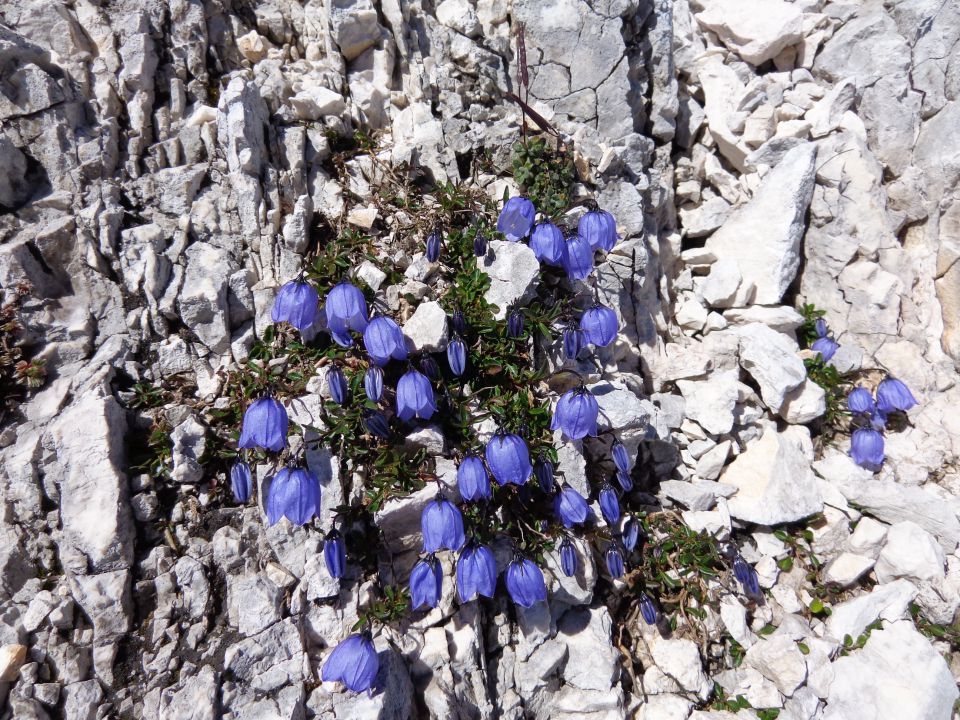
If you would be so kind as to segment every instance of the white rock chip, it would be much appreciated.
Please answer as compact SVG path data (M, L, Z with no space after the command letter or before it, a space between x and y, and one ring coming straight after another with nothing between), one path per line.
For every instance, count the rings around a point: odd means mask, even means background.
M448 327L446 313L438 302L424 302L419 305L414 313L403 325L403 333L407 341L408 351L412 353L425 352L435 352L445 348L448 338Z
M780 416L790 424L803 424L808 423L823 415L826 410L826 394L822 387L808 378L806 378L801 385L785 394L783 403L780 409Z
M726 434L732 429L734 420L734 410L739 396L739 374L736 370L711 374L708 380L677 380L677 386L685 400L686 414L709 432L715 434Z
M777 56L783 49L799 42L803 36L803 15L795 5L779 0L703 0L704 11L696 15L697 21L703 26L714 31L723 43L747 62L758 65Z
M658 637L652 644L651 653L657 668L663 673L677 682L682 689L693 693L705 700L712 691L712 684L709 678L703 670L699 652L696 644L689 640L681 639L667 639Z
M876 586L871 592L833 606L832 613L827 620L827 630L832 637L841 642L847 634L855 641L866 627L879 619L894 621L904 617L910 604L917 595L917 587L908 580L902 579L889 584Z
M806 379L806 370L802 361L797 354L798 348L796 342L789 337L761 324L755 323L736 329L740 339L740 357L743 368L749 372L760 386L763 401L775 412L779 412L787 394L801 385Z
M945 557L942 549L933 536L915 523L908 521L903 521L890 526L886 535L886 542L876 561L875 572L880 583L887 583L899 578L905 578L916 581L928 581L945 578Z
M784 635L776 635L758 642L748 649L744 661L755 668L765 677L775 683L779 691L789 697L806 678L807 670L803 654L792 639Z
M504 241L490 241L487 255L479 259L479 268L491 278L491 285L484 298L499 308L494 317L499 320L505 319L509 306L529 298L536 288L538 283L540 270L539 263L534 252L525 243Z
M557 638L567 645L569 656L564 672L564 680L571 685L586 690L609 691L620 676L620 654L611 644L612 623L608 610L604 607L595 609L587 608L577 608L569 610L557 624Z
M835 583L845 587L852 585L873 568L874 564L874 559L848 552L843 552L832 560L824 570L824 580L831 583Z

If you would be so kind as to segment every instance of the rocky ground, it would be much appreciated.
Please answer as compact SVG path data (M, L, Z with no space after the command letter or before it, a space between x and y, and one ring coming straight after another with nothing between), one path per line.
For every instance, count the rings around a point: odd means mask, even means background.
M960 551L960 377L960 5L954 0L595 0L445 0L439 3L357 0L0 0L0 275L9 341L27 365L6 374L0 429L0 697L9 718L611 718L943 719L958 718ZM379 198L375 178L409 173L420 186L468 180L501 198L520 125L520 109L503 94L517 89L517 37L525 27L530 105L570 142L580 181L574 191L616 215L622 240L597 273L600 296L618 310L622 334L593 379L611 384L610 423L641 447L652 473L639 498L721 541L734 538L759 575L764 601L749 601L726 576L711 581L699 629L647 627L616 603L617 588L591 572L532 613L516 612L506 599L441 608L380 632L382 690L369 697L319 682L317 667L353 623L371 585L366 577L330 578L319 557L323 528L265 527L259 510L225 501L223 466L203 463L218 412L230 410L223 388L266 331L275 290L319 252L317 237L344 223L377 237L383 253L359 274L387 299L436 294L413 227ZM832 419L832 389L809 378L798 336L807 302L821 309L841 349L830 362L845 379L870 386L887 372L906 382L918 400L905 426L885 436L887 460L876 474L849 459L849 427ZM385 503L377 520L398 544L417 531L421 496ZM531 280L512 267L487 268L504 297L520 297ZM319 400L317 385L291 410L307 417ZM328 457L313 459L330 488L339 466ZM167 474L139 463L145 446ZM324 493L326 509L342 502L343 489ZM485 151L487 171L470 176Z

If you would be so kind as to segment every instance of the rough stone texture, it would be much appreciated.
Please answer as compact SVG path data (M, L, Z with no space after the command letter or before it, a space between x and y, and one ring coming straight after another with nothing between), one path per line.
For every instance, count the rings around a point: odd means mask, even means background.
M522 306L524 300L528 299L538 283L540 267L535 254L526 244L501 241L489 242L488 253L479 260L478 266L491 278L491 285L485 296L486 301L498 307L494 317L502 320L513 305Z

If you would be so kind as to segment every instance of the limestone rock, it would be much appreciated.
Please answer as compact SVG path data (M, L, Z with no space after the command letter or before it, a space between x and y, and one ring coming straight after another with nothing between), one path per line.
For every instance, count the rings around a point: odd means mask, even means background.
M486 301L497 306L498 310L494 315L495 319L503 320L512 305L521 304L535 291L539 279L540 267L535 254L526 244L518 242L514 243L506 241L490 241L486 255L479 259L478 266L491 278L491 285L485 296Z
M703 26L715 32L722 42L748 62L758 65L777 56L783 49L802 40L802 13L795 5L779 0L703 0L705 11L697 14L696 19Z
M806 370L802 361L797 354L799 348L792 339L761 324L755 323L736 329L740 339L740 357L742 366L759 384L764 402L775 412L779 412L788 393L800 387L806 380Z

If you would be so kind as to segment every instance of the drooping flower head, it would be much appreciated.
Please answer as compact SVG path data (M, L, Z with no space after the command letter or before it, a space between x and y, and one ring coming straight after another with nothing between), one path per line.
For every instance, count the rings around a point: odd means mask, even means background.
M878 409L870 417L870 425L872 429L878 432L882 432L885 430L888 419L888 414Z
M488 466L494 478L501 486L512 483L518 485L524 485L529 478L533 470L526 442L518 435L499 431L487 443L485 454Z
M479 258L485 256L487 252L488 245L486 237L478 230L474 238L473 247L475 257Z
M566 250L563 261L563 267L569 279L574 280L584 280L593 272L593 256L594 252L588 240L579 235L574 235L566 239Z
M510 312L507 317L507 333L509 337L518 338L522 335L524 328L524 315L522 310L516 309Z
M436 230L429 235L426 241L425 253L426 259L430 262L436 262L439 260L441 249L441 236L439 230Z
M467 330L467 323L463 311L457 307L452 313L450 317L450 324L456 334L461 336L465 334Z
M611 577L615 579L622 577L624 574L624 564L623 555L616 543L610 543L605 553L605 559L608 571Z
M657 623L659 613L655 604L649 596L641 592L639 599L639 604L642 616L646 624L651 626Z
M458 592L461 602L468 602L480 595L491 598L495 595L497 571L495 558L493 553L488 547L471 543L466 546L457 561L456 572Z
M611 344L616 339L618 328L617 316L613 310L597 303L582 314L580 322L580 327L587 342L599 347L605 347Z
M241 434L239 439L238 446L245 449L262 448L275 452L279 452L285 447L288 428L288 419L286 411L281 403L272 397L265 397L254 401L247 409L244 415Z
M562 338L564 353L567 360L575 360L579 354L583 346L584 342L583 334L579 327L571 324L566 327L563 331Z
M564 486L554 498L554 511L565 527L569 528L575 525L584 523L588 517L589 509L586 500L577 490L569 486Z
M326 568L331 577L336 578L342 577L344 573L346 560L345 544L342 535L335 529L329 532L325 538L323 551Z
M733 564L734 575L740 583L747 594L751 596L756 596L760 594L759 582L756 570L749 564L744 559L738 551L734 557Z
M629 472L630 468L630 462L627 450L623 443L616 439L611 448L611 455L618 470L624 472Z
M895 411L907 411L918 403L907 386L902 381L892 378L887 378L879 383L876 392L878 409L882 412L889 413Z
M632 552L637 545L640 535L640 525L634 516L629 516L624 523L622 533L622 543L627 550Z
M860 413L868 415L872 415L876 410L876 405L872 396L869 391L865 388L859 386L850 391L847 397L847 405L851 412L856 414Z
M375 682L379 668L379 660L369 632L350 636L337 645L322 667L321 676L322 681L340 681L353 692L361 692L369 690Z
M378 365L386 365L392 359L403 361L407 359L407 351L402 330L396 322L389 317L377 316L370 321L363 333L364 346L371 359Z
M231 487L235 500L239 503L246 503L250 496L252 488L252 483L251 470L246 462L241 461L234 464L231 469Z
M879 469L884 459L884 439L880 432L874 429L861 428L853 431L851 438L850 455L856 464L869 470L875 471Z
M555 224L548 222L537 223L533 228L530 240L530 247L534 252L538 260L552 266L561 267L566 253L566 243L562 232Z
M465 541L463 518L458 508L441 494L438 494L435 499L427 503L422 513L421 523L424 551L428 553L433 553L445 548L454 551L459 550L463 545Z
M598 500L602 515L607 524L613 526L620 520L620 506L618 497L615 490L608 483L604 483L599 494Z
M589 435L597 436L597 420L599 413L599 406L596 399L582 383L578 388L571 389L564 393L559 400L553 415L550 430L560 429L566 438L572 440L579 440Z
M389 424L385 416L380 411L368 411L364 416L363 423L367 430L373 435L382 439L389 439L390 435Z
M284 467L271 480L264 505L270 526L276 523L285 516L292 524L305 525L314 515L319 515L321 494L319 482L316 476L308 469L297 467Z
M449 366L452 373L458 377L462 375L465 370L466 364L466 346L463 340L458 336L456 336L448 343L446 351Z
M419 361L420 371L432 381L438 381L441 377L440 369L437 363L431 355L427 354L421 357Z
M324 307L328 326L334 338L339 344L346 345L352 344L348 331L362 332L366 329L368 322L368 310L365 298L360 290L349 282L344 281L338 284L331 289L326 298Z
M827 337L819 337L810 346L811 350L818 352L825 363L830 361L839 348L839 344L831 338Z
M624 492L630 492L633 488L634 484L631 476L629 472L618 470L616 474L617 480Z
M545 601L547 596L544 578L541 570L534 562L526 558L516 556L513 561L509 564L505 573L506 586L511 597L516 604L526 608L532 607L535 603Z
M578 234L586 238L594 250L601 250L608 253L612 250L618 239L615 219L609 212L597 209L586 212L580 219L578 225Z
M552 493L554 486L554 468L553 464L545 452L541 451L533 467L533 473L542 491L546 493Z
M436 409L433 389L428 378L420 372L411 368L399 380L396 393L397 415L402 421L408 421L416 417L426 420L431 418Z
M364 387L366 396L373 402L379 402L383 396L383 373L379 366L371 365L367 370L364 376Z
M442 571L435 557L431 554L425 559L420 559L412 569L409 581L411 600L411 609L416 610L424 605L434 609L438 604L442 593Z
M826 321L822 318L817 318L815 322L815 331L818 338L822 338L827 336L828 331L828 327Z
M465 501L474 502L491 497L491 487L489 477L482 460L478 455L471 453L462 460L457 471L457 482L460 495Z
M573 544L569 538L564 538L560 546L559 550L562 572L568 577L572 577L576 574L578 566L578 557Z
M507 200L499 216L496 229L503 234L510 242L515 242L527 236L533 224L536 213L533 203L528 199L517 196Z
M326 378L331 397L337 404L342 406L345 403L348 391L348 386L347 381L341 369L334 365L329 371Z
M299 279L283 284L277 295L272 310L272 322L277 323L285 321L302 332L313 325L318 314L319 295L312 285Z

